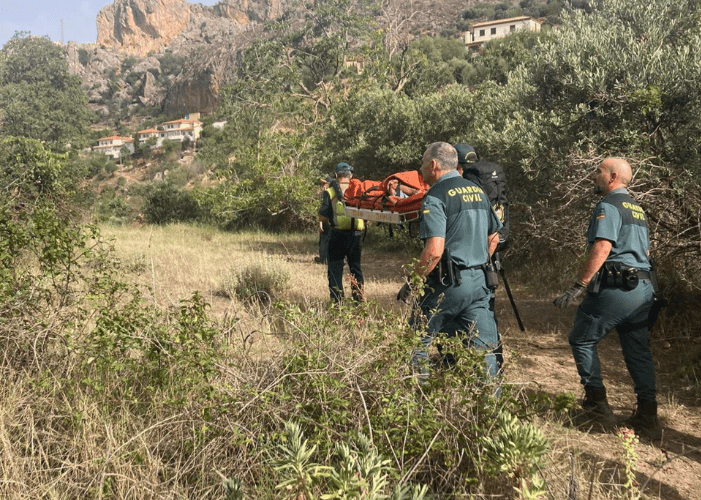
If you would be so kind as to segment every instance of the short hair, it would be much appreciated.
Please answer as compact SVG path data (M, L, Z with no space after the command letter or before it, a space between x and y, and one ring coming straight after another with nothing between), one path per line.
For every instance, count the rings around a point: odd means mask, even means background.
M632 168L626 159L617 157L608 157L602 161L602 167L606 168L610 172L616 172L619 180L624 186L628 186L632 179Z
M352 172L348 170L345 170L338 172L335 174L337 178L348 178L352 177Z
M445 171L456 170L458 166L458 154L455 148L451 144L444 142L436 142L429 145L423 155L423 160L436 160L441 171Z

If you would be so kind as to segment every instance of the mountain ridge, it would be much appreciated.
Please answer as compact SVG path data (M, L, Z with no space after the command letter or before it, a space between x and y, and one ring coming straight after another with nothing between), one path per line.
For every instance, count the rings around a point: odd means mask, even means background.
M240 51L262 34L264 24L286 14L299 15L304 9L291 0L224 0L213 6L190 4L185 0L117 0L102 8L97 17L98 36L96 44L78 44L70 41L67 46L70 71L82 78L89 95L90 105L104 119L118 120L121 115L150 110L163 113L169 118L193 112L210 113L218 108L220 88L233 79ZM401 30L404 41L424 34L435 35L455 27L461 13L474 2L422 0L386 0L378 16L379 23L394 31ZM182 67L176 72L166 63L181 59ZM313 1L306 8L314 8Z

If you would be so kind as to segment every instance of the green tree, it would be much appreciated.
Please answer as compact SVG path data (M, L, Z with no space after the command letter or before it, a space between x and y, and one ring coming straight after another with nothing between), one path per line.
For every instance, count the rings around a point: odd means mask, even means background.
M407 45L407 49L395 55L392 61L394 72L395 83L393 87L395 91L401 91L411 96L417 96L435 92L445 86L456 82L462 83L465 71L469 66L469 54L466 50L462 40L439 37L423 37Z
M321 155L331 162L343 159L353 162L357 175L379 178L401 170L418 168L422 152L429 143L442 140L452 142L470 135L474 127L471 117L475 115L476 97L465 85L452 84L437 92L413 97L387 89L354 93L347 99L333 107L334 120L326 129L326 135L320 143Z
M81 87L80 79L70 74L64 49L45 38L26 36L20 33L5 44L0 52L0 135L10 135L32 138L42 141L58 152L65 150L69 144L74 147L85 145L93 115L87 105L87 95Z
M508 83L500 87L487 82L482 90L487 98L478 100L477 112L481 118L474 131L482 150L494 152L506 166L520 166L532 179L521 200L528 203L533 230L528 233L533 242L549 242L558 233L558 245L578 253L583 245L583 225L592 200L587 189L577 189L582 182L586 186L594 166L606 155L623 156L631 160L635 173L633 188L647 209L656 245L664 246L664 253L687 262L683 267L698 269L701 205L699 181L701 177L701 101L697 83L701 78L701 6L693 0L605 0L590 14L575 10L562 26L537 43L530 60L508 75ZM582 229L575 231L562 231L565 227Z

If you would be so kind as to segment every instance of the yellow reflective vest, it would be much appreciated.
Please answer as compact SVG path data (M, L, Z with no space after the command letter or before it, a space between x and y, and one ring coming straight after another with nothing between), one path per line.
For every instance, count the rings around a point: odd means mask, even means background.
M345 204L342 197L338 195L333 185L326 189L331 201L331 205L333 212L333 228L341 230L364 230L364 221L361 219L353 218L345 214Z

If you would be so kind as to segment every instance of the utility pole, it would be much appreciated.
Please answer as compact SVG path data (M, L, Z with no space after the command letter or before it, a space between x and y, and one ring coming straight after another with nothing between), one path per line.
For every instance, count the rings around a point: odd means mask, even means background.
M61 19L61 44L64 44L64 34L63 23L63 19Z

